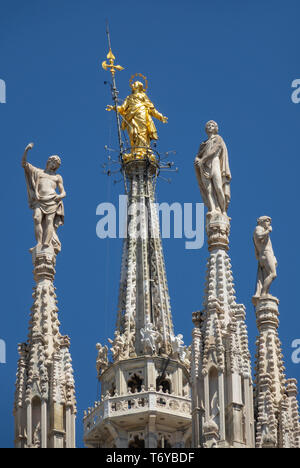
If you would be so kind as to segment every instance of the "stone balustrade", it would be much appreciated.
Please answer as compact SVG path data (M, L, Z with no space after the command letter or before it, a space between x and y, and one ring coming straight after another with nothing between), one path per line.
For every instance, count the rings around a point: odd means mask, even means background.
M191 417L191 402L189 397L181 397L158 391L150 390L137 393L128 394L123 396L104 397L102 401L96 402L94 407L88 409L84 416L84 433L86 437L93 429L105 419L117 417L124 415L141 413L151 411L157 411L180 416L187 418L187 419Z

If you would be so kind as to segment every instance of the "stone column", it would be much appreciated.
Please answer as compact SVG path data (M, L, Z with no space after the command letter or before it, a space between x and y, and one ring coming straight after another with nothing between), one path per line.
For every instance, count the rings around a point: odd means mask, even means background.
M257 326L259 331L259 336L257 340L256 380L255 399L255 405L257 417L256 447L261 448L300 448L300 440L299 411L296 397L297 393L297 381L293 379L286 380L284 370L285 370L282 356L281 343L278 335L279 317L279 312L278 308L279 302L277 298L268 294L259 298L255 297L253 299L256 309Z
M156 416L150 414L149 417L147 431L145 443L145 447L148 448L157 448L157 439L156 420Z

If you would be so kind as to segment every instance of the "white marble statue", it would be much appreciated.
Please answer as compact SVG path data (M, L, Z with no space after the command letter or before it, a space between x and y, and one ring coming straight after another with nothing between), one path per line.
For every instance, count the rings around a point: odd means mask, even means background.
M141 336L142 337L141 341L144 345L146 351L150 351L153 354L157 352L158 350L158 342L160 341L161 337L161 336L159 332L155 330L154 326L150 321L146 321L145 327L144 328L140 330Z
M114 340L108 339L109 343L113 345L112 346L111 351L113 356L113 360L115 361L119 359L123 356L125 348L126 343L124 337L121 335L119 330L118 329L115 333Z
M226 145L222 138L218 133L218 124L213 121L208 121L205 128L208 139L201 144L197 155L194 162L196 174L201 194L203 200L208 209L209 214L217 212L226 214L230 200L230 187L231 175L229 166L228 153Z
M105 370L108 366L108 347L106 346L107 345L103 346L99 343L96 344L96 348L98 351L98 355L96 361L96 366L98 373L99 373Z
M61 163L59 156L54 155L49 157L45 170L37 168L27 162L27 152L34 147L32 142L26 148L22 160L22 165L25 171L25 175L28 195L29 206L33 211L34 224L37 247L46 248L52 245L56 253L60 251L61 245L56 232L58 227L64 223L64 208L62 200L66 195L63 184L62 176L56 173Z
M257 287L254 299L259 299L260 297L268 295L271 284L277 276L276 269L277 265L277 261L273 251L270 235L272 231L271 223L272 221L270 217L266 216L262 216L257 221L257 225L254 232L253 238L255 249L255 254L258 261Z
M183 336L182 334L176 335L178 336L171 335L171 342L173 353L178 355L180 360L184 363L187 355L187 347L184 345Z

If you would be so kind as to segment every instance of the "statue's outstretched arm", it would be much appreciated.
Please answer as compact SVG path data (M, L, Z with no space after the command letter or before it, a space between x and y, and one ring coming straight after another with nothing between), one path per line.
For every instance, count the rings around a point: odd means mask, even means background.
M34 143L29 143L26 147L22 158L22 162L21 163L23 168L25 168L27 163L27 155L28 151L32 149L34 147Z
M155 109L154 105L149 101L148 105L149 107L149 112L152 117L156 118L164 123L167 123L168 119L168 118L164 116L159 112Z
M154 109L155 113L154 111L151 115L164 123L167 123L168 121L168 117L164 116Z

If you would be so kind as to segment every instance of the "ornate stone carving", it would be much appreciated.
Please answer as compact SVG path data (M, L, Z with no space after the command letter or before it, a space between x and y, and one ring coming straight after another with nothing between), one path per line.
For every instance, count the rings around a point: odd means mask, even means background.
M98 354L96 362L96 366L98 374L99 377L103 371L104 372L108 367L108 348L105 344L105 346L103 346L99 343L96 344L96 349L98 350Z
M61 177L54 173L59 166L57 157L50 158L44 171L31 166L26 160L28 150L32 148L33 144L26 147L22 162L25 171L30 207L34 210L35 228L37 244L31 251L34 268L34 278L36 283L33 294L33 304L31 309L28 339L27 343L19 344L19 356L14 410L16 433L15 440L16 448L38 447L45 448L51 447L55 448L62 447L70 448L75 447L75 425L76 409L75 388L71 356L69 351L70 341L68 337L60 335L59 326L57 300L53 283L55 274L56 256L61 247L55 231L63 219L63 210L62 199L65 195ZM34 412L35 419L29 416L34 404L41 408ZM56 193L57 186L60 194Z
M179 358L181 362L185 363L189 363L191 361L189 360L190 354L190 348L188 348L184 345L183 336L184 335L180 334L176 336L175 335L171 335L171 343L173 352L173 356L174 360Z
M218 128L216 122L209 122L207 126L208 140L201 146L195 161L195 169L203 200L207 207L206 228L208 247L210 254L207 267L206 285L202 311L193 314L194 325L192 351L192 386L194 438L193 443L195 447L254 447L253 410L250 403L253 398L251 367L244 306L236 303L236 299L230 258L227 252L229 248L230 218L226 215L230 199L230 173L226 145L218 134ZM243 393L245 402L240 401Z
M145 353L157 354L158 352L159 342L161 342L162 338L160 333L155 329L153 324L151 322L147 321L146 322L145 327L140 331L142 339L141 340L144 346Z
M123 335L121 335L119 330L116 330L114 340L108 339L109 343L112 344L111 350L114 362L118 361L122 358L124 358L124 354L126 347L126 343L125 339Z

